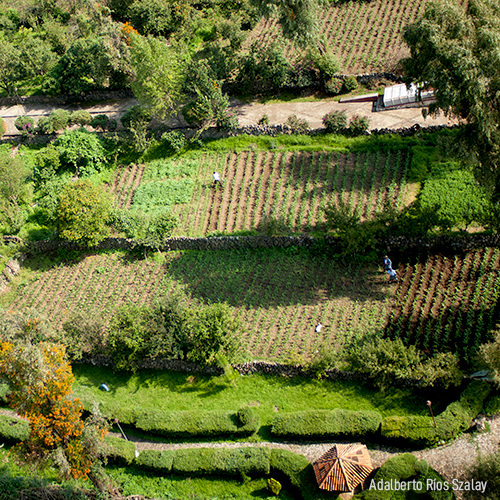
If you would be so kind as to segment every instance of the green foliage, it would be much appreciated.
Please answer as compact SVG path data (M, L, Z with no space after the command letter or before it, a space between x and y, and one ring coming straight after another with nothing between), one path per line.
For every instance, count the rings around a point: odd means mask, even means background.
M104 319L99 315L90 315L77 311L71 314L64 322L62 327L64 332L64 343L68 358L72 361L80 360L82 357L91 356L94 354L104 352L104 348L106 341Z
M351 135L356 136L364 134L369 128L369 118L364 116L354 115L351 119L349 125L349 131Z
M120 120L123 126L128 129L134 124L149 124L152 118L151 111L140 105L137 105L127 109L125 113L121 116Z
M341 133L346 131L348 119L345 111L336 111L334 110L324 115L322 120L327 132L336 134Z
M29 201L31 193L28 186L25 182L28 172L23 162L18 157L12 158L6 154L0 153L0 222L4 227L4 232L14 234L18 232L24 223L24 219L21 208L24 205Z
M0 439L2 442L15 443L22 441L26 441L29 437L30 431L29 423L25 420L19 418L11 417L4 415L0 415Z
M190 201L194 191L194 180L187 178L183 179L175 180L168 179L163 181L155 181L141 184L137 189L134 194L132 206L132 210L143 210L147 212L160 209L165 210L165 208L182 203L187 203Z
M172 32L178 29L182 22L188 18L191 7L188 4L166 3L159 0L136 0L130 6L128 10L128 16L133 26L143 35L150 35L166 37Z
M437 148L433 146L417 145L413 146L411 151L412 155L408 177L410 181L415 181L420 182L424 180L431 169L432 164L435 162L437 155Z
M104 147L98 136L89 132L82 128L81 129L65 133L58 137L55 144L60 155L60 159L63 166L71 167L76 170L77 175L87 176L100 170L106 165L106 156Z
M476 463L466 471L466 479L468 480L481 481L486 482L486 489L484 492L474 491L465 491L464 493L467 500L500 500L500 451L498 450L490 455L483 456L479 454Z
M2 118L0 118L0 137L2 137L5 133L7 129L6 123L4 119Z
M219 474L240 476L243 474L268 474L270 469L270 460L271 450L267 448L258 448L251 447L247 448L224 449L222 448L205 448L179 449L175 451L172 467L173 472L185 474Z
M438 225L444 229L450 229L454 227L465 227L465 229L474 222L481 222L490 209L491 205L486 192L478 184L471 169L461 168L459 164L453 162L433 164L431 173L426 180L419 196L420 205L423 210L434 211L438 220Z
M133 442L124 440L125 439L109 436L105 436L104 455L109 462L117 464L130 465L135 459L136 447Z
M34 118L25 115L17 117L14 124L17 129L21 132L23 138L32 137L36 130L35 126L35 122Z
M186 315L186 326L188 349L188 359L194 362L204 364L209 364L215 362L215 356L220 352L226 355L231 356L233 352L236 335L240 334L242 326L239 317L233 317L233 309L226 303L216 303L210 305L201 307L191 310Z
M462 394L459 401L455 401L448 406L445 411L435 417L436 428L431 417L402 417L398 416L388 417L383 420L381 431L383 437L394 439L413 445L424 446L428 447L437 445L455 438L460 433L468 429L473 419L482 411L483 403L491 389L488 383L480 381L473 381L467 387Z
M183 158L179 160L165 159L155 160L147 163L143 176L143 183L152 180L160 180L175 177L195 177L198 173L201 164L197 158Z
M147 469L151 469L156 470L160 469L163 473L171 471L172 467L173 460L175 452L174 450L164 450L160 451L156 450L142 450L139 455L135 461L136 464Z
M269 478L267 482L267 487L268 489L273 495L278 496L282 488L281 483L273 478Z
M378 412L368 411L352 411L340 409L336 409L332 411L328 410L316 410L288 413L280 413L274 417L272 425L272 431L273 435L307 438L317 437L324 438L332 438L359 437L377 433L382 421L382 417Z
M105 114L99 114L91 119L90 124L94 129L104 131L115 131L117 127L117 123L115 119L111 119Z
M339 94L342 90L344 82L342 79L338 78L331 78L326 82L325 87L328 93L335 95Z
M488 416L494 416L498 414L500 414L500 395L497 394L492 396L488 398L484 406L483 412Z
M319 47L315 46L308 47L307 55L307 59L311 61L315 68L319 69L321 81L325 82L332 79L341 69L340 63L336 56L328 49L319 50Z
M72 124L76 124L82 126L86 125L90 125L92 120L92 115L86 110L81 109L73 112L70 116L70 123Z
M58 131L62 130L67 127L70 122L70 114L67 110L61 109L57 109L52 111L49 117L51 132L46 133L54 133Z
M186 136L180 131L173 130L162 134L161 139L166 145L170 149L177 153L187 144Z
M135 35L131 35L130 59L134 74L134 79L131 84L132 89L137 98L150 109L153 113L161 118L171 115L175 112L182 96L183 75L183 61L181 56L177 54L174 48L168 46L165 42L151 37L145 38Z
M500 387L500 332L497 332L491 342L481 345L479 349L478 356L484 366L485 365L490 372L490 376L497 387Z
M152 410L149 409L144 411L137 411L134 424L138 428L144 431L174 437L213 436L221 436L230 434L247 435L255 433L259 427L259 417L253 414L249 415L250 421L245 424L241 423L238 416L240 414L232 411L221 411L217 410L207 411L191 411L167 412Z
M258 124L259 125L269 125L270 121L269 116L266 114L265 114L259 119Z
M447 387L451 385L459 385L463 376L458 367L458 357L449 353L441 353L426 360L414 345L405 346L400 338L393 340L380 338L366 339L366 340L352 349L348 356L348 360L352 369L368 375L373 381L376 386L383 389L399 380L418 378L423 386L432 386L438 382Z
M299 118L295 115L290 115L285 122L285 125L288 125L291 129L293 134L306 134L311 128L308 122L304 118Z
M346 92L350 92L354 90L358 87L358 82L355 76L349 76L344 79L343 84L343 88L344 88Z
M110 207L109 199L103 189L95 186L88 181L77 181L77 182L65 185L59 197L56 214L58 231L61 238L66 240L73 241L86 246L94 246L103 240L107 233L106 223Z
M20 63L20 54L17 48L6 40L2 40L0 44L0 88L7 92L8 96L17 95L17 88L16 86L17 82L22 76L23 69Z

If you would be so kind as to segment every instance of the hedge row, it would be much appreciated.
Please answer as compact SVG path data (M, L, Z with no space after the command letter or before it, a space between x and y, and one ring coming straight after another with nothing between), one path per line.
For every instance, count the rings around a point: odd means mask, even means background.
M279 436L302 437L321 437L325 438L344 437L359 437L377 433L382 422L382 417L380 413L373 411L353 411L341 409L335 409L333 410L321 410L284 413L275 416L272 423L272 433Z
M14 443L28 439L30 435L30 430L28 421L24 420L14 417L5 416L0 414L0 441L5 442Z
M468 429L474 419L482 409L484 401L490 392L491 387L486 381L472 381L461 395L459 400L452 403L440 414L435 419L436 427L431 417L407 416L408 417L394 416L383 419L381 432L383 437L394 439L421 446L433 446L454 439L459 433Z

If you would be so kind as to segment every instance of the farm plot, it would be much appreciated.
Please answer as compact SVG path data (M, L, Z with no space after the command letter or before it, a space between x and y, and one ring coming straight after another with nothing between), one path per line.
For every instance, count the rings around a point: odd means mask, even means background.
M14 282L8 294L0 302L10 310L20 310L33 307L41 314L52 319L59 328L72 311L98 314L109 320L115 309L123 303L150 304L172 293L186 304L199 301L205 303L226 301L240 314L244 327L240 338L239 359L278 359L295 354L309 357L322 342L339 344L365 333L381 331L385 323L388 303L393 292L377 269L356 266L346 267L332 262L325 257L311 257L308 253L264 250L244 251L196 252L168 253L164 264L150 260L130 260L118 253L111 255L89 255L73 265L60 265L43 273L28 262L25 268L33 267L33 276L22 283ZM319 320L326 326L320 334L315 334L314 327Z
M401 0L380 0L368 1L350 0L346 2L331 3L330 9L321 12L321 32L326 40L326 44L341 62L342 72L349 73L382 72L393 71L402 57L406 57L410 54L402 39L402 30L405 25L416 20L424 11L426 0L419 0L415 2L405 2ZM245 45L247 49L254 41L258 41L259 46L267 46L276 41L285 43L276 20L261 20L254 29ZM293 59L296 55L295 48L290 44L286 44L286 56Z
M500 311L498 300L500 293L500 249L488 248L468 253L462 257L447 257L440 255L431 255L426 261L399 268L400 273L403 277L396 295L385 333L392 338L400 337L406 344L415 344L429 353L442 352L456 352L465 362L470 362L480 344L489 340L489 334L496 325Z
M323 229L323 210L327 203L343 199L350 207L359 207L363 218L369 218L388 201L397 206L406 202L408 187L406 177L410 157L406 151L373 152L344 154L333 152L245 152L203 156L197 160L186 160L192 164L188 169L181 160L175 164L170 160L146 166L141 174L142 182L137 191L128 197L119 194L127 188L117 189L115 199L118 207L149 210L142 197L139 206L139 196L150 183L158 194L158 199L149 201L151 210L165 203L160 196L168 196L167 182L175 182L178 195L174 202L192 191L189 202L171 204L181 223L175 234L195 236L215 231L233 232L239 230L250 230L261 227L264 221L271 219L280 219L292 231L308 231ZM212 171L217 171L222 175L223 189L215 191L212 186ZM134 186L134 181L124 178L125 172L119 180L122 186ZM138 174L132 167L128 175L136 179ZM190 191L184 186L188 184Z

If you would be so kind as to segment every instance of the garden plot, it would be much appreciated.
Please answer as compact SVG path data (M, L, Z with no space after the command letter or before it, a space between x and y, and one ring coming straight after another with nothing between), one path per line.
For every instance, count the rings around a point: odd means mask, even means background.
M488 341L490 333L496 326L500 311L498 300L500 293L500 249L487 248L468 253L463 256L446 257L441 255L432 255L426 260L399 269L400 277L402 276L386 329L386 334L392 338L401 337L406 344L414 344L429 353L442 352L454 352L467 362L471 360L480 344Z

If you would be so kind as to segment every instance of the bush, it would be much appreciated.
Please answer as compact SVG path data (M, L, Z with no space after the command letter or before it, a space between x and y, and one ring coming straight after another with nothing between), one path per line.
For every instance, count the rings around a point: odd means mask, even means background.
M429 171L437 156L437 148L433 146L425 146L417 145L412 147L411 153L412 153L409 172L408 176L410 181L414 181L421 182L426 178Z
M245 426L253 424L256 418L257 419L258 418L254 411L250 408L250 407L247 406L240 408L237 413L237 416L239 421L241 425Z
M273 495L278 496L282 488L280 482L272 478L269 478L267 482L267 488Z
M270 468L270 460L271 450L267 448L262 448L251 447L231 449L213 448L179 449L175 451L172 468L172 472L187 474L220 474L238 476L249 474L269 474Z
M310 437L332 438L337 437L354 437L377 433L382 421L382 417L378 412L370 411L355 411L340 409L333 410L316 410L277 414L273 419L272 426L272 433L279 436Z
M117 121L109 118L106 114L101 114L92 118L90 124L94 129L104 131L115 131L117 128Z
M141 211L136 211L132 212L126 209L119 209L115 208L111 212L108 219L108 224L118 232L120 233L124 233L127 238L132 238L134 239L144 237L148 217Z
M29 423L25 420L17 418L0 415L0 440L5 441L11 443L15 443L29 439L30 435L30 430Z
M343 80L338 78L332 78L326 82L325 87L325 88L327 92L335 95L339 94L342 90L343 86Z
M34 118L27 116L20 116L16 118L14 125L20 132L23 137L30 137L36 132L35 122Z
M259 427L259 418L252 412L248 417L251 419L245 425L240 421L238 413L230 411L190 411L168 412L149 410L137 411L135 419L135 426L144 431L157 433L163 435L181 437L204 436L217 436L231 434L241 434L246 435L251 434L257 431Z
M121 123L125 128L130 129L134 125L143 124L147 125L151 120L152 116L150 111L140 105L137 105L130 108L124 113L120 119Z
M57 109L52 111L49 117L50 126L52 131L48 133L53 133L57 131L62 130L68 126L70 118L70 112L66 110L62 109Z
M354 90L358 87L358 82L355 76L349 76L344 79L343 84L343 88L344 88L346 92L350 92Z
M258 124L259 125L269 125L270 122L269 117L267 114L265 114L259 119Z
M82 126L86 125L90 125L92 121L92 117L90 113L86 110L76 110L71 114L70 119L70 123L75 124Z
M115 463L121 465L130 465L135 459L136 451L136 447L134 443L123 439L109 436L106 436L104 442L104 448L103 453L109 462Z
M169 132L162 134L161 139L166 145L168 147L173 151L178 152L186 145L187 141L185 135L179 131L174 130Z
M466 471L466 480L482 481L486 483L486 489L484 492L480 491L466 491L464 492L466 500L500 500L500 450L498 450L494 453L484 457L479 455L476 463Z
M53 132L52 130L50 121L49 116L42 116L38 118L35 131L39 134L52 134Z
M460 433L468 429L472 421L482 410L483 403L491 389L488 383L480 381L472 381L461 395L460 400L452 403L442 413L435 417L436 425L435 428L431 417L421 417L417 416L409 417L394 416L385 418L382 423L381 433L383 437L394 439L415 445L430 447L455 438Z
M66 354L71 361L79 360L83 357L90 356L94 354L103 354L106 343L104 321L100 315L89 315L78 311L72 313L70 317L64 322L62 327L64 332L64 343L66 350Z
M332 111L324 116L322 120L327 132L336 134L341 133L346 131L348 119L345 111Z
M295 115L287 117L285 124L291 128L293 134L305 134L311 129L309 124L306 119L299 118Z
M35 188L38 189L55 179L56 174L59 170L61 165L59 151L51 144L42 149L36 154L32 177L34 182Z
M492 416L496 415L500 413L500 395L495 395L487 400L485 405L484 408L484 413L488 416Z
M349 131L351 135L356 136L364 134L369 128L369 118L357 115L354 115L351 119L349 126Z
M170 472L172 469L172 465L175 452L174 450L165 450L161 451L155 450L143 450L139 455L134 462L141 467L149 469L159 469L163 472Z
M5 133L7 129L7 126L5 120L2 118L0 118L0 137L2 137Z

